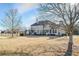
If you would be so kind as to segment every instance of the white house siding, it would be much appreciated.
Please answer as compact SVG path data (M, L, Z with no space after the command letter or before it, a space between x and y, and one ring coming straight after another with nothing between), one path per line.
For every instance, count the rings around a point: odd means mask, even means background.
M44 30L50 30L50 26L48 25L47 24L44 28Z
M41 34L43 29L43 26L39 25L41 26L37 25L39 26L31 26L31 30L35 31L33 33Z
M60 35L65 34L65 31L58 29L51 29L51 33L50 31L50 27L49 26L45 26L44 28L45 34L48 34L46 35L51 34ZM43 26L41 25L37 25L39 26L31 26L31 30L33 30L32 34L36 33L37 34L43 34ZM56 31L56 32L55 33L55 31Z
M46 25L43 27L43 25L39 24L39 22L38 23L36 23L31 26L31 29L33 32L32 32L33 35L35 32L36 34L43 34L43 30L44 30L44 34L48 35L48 34L54 34L54 35L62 35L62 34L65 34L65 31L64 30L61 30L61 28L55 28L55 26L58 26L53 23L54 25L53 26L54 26L54 29L51 29L51 27L49 26L49 24L46 23ZM43 23L45 23L43 22ZM45 28L43 29L43 28ZM51 32L50 32L51 31Z
M58 30L56 29L51 29L51 34L59 35L58 34Z
M65 31L60 29L58 29L58 35L66 34L65 33Z

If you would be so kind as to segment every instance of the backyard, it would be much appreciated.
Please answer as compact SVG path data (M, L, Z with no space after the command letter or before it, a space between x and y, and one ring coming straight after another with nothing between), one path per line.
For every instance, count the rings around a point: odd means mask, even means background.
M0 55L17 55L26 56L24 55L29 56L60 56L65 55L68 45L68 37L61 37L55 38L51 38L48 36L28 36L24 37L26 36L22 37L15 37L13 38L1 36L0 39ZM73 39L74 42L72 55L79 55L79 36L74 36L74 41Z

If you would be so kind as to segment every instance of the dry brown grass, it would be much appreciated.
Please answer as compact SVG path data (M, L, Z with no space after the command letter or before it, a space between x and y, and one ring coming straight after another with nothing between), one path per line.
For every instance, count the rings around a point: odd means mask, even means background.
M75 39L76 44L79 44L79 36L76 36Z
M67 45L68 41L66 37L63 37L55 39L49 39L49 37L20 37L10 38L4 37L0 37L0 55L22 55L33 56L31 55L37 56L41 55L42 57L43 55L47 56L45 55L50 56L55 55L53 56L57 55L55 56L60 55L62 55L60 56L64 55L67 49ZM77 55L75 54L79 55L78 50L76 53L74 50L74 55ZM74 41L77 42L77 41L78 40Z

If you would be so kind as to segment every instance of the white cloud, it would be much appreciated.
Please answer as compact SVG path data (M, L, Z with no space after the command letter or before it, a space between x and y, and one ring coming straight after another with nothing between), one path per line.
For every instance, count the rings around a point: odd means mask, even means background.
M20 5L19 3L18 9L19 13L24 13L25 11L30 9L31 8L32 8L38 4L34 3L21 3Z

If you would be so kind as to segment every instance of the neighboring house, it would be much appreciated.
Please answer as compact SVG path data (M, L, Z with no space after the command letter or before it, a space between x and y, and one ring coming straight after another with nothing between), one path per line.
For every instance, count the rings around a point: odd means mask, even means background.
M60 28L59 24L54 23L48 20L43 20L45 21L39 21L31 25L31 30L30 28L31 31L30 32L31 34L42 35L61 35L65 34L65 31L61 29L61 26Z

